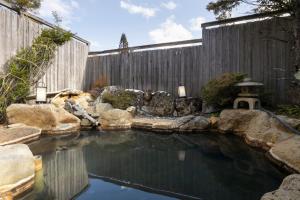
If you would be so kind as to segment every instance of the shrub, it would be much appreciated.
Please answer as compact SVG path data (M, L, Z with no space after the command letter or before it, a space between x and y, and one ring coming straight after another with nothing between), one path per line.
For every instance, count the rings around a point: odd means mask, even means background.
M22 11L38 9L41 5L41 0L4 0L12 4L14 8L18 10L18 11Z
M300 105L279 105L277 109L277 114L289 116L289 117L300 118Z
M96 98L101 95L101 94L106 86L108 86L108 84L107 77L102 75L93 83L92 88L89 92L92 96Z
M202 89L202 97L203 99L207 104L208 105L220 107L224 107L228 105L233 102L234 99L237 95L239 91L239 88L235 87L235 84L242 81L245 77L245 75L236 73L226 73L215 79L209 81Z
M21 50L12 58L6 63L5 68L5 74L0 76L0 96L2 97L0 100L0 121L3 120L6 108L9 104L23 102L30 91L30 87L36 84L44 74L51 62L55 55L56 48L61 45L70 40L73 34L58 27L57 27L53 29L43 29L41 35L36 38L33 42L32 46Z
M104 103L109 103L115 108L122 109L124 110L133 105L134 107L137 96L134 92L130 91L121 90L113 93L107 92L103 94L102 99Z

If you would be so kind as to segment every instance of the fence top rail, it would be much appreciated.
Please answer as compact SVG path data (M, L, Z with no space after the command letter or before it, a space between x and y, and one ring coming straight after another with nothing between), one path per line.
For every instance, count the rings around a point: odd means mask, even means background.
M282 12L277 11L275 12L262 13L249 15L238 17L232 18L221 20L220 20L204 23L200 26L203 28L214 26L223 25L225 24L237 22L249 20L262 18L267 17L274 17L272 16L287 14L287 12L280 11Z
M39 23L49 27L51 28L55 28L55 25L48 22L41 18L31 14L28 12L22 12L23 15ZM13 10L17 12L18 12L11 4L3 0L0 0L0 6L3 6L11 10ZM77 40L87 44L88 45L90 45L90 42L78 36L74 35L73 34L73 38Z
M130 52L131 51L146 49L159 48L159 47L174 46L184 45L191 44L202 43L202 39L195 39L191 40L179 41L174 42L162 43L146 45L131 47L130 47L126 49L118 48L120 49L115 49L100 51L95 51L89 52L89 55L108 54L111 53L115 53L122 52L125 50Z

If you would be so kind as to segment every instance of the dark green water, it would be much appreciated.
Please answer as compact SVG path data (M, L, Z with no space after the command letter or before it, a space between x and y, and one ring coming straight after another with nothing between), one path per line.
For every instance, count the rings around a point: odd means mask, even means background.
M25 199L71 199L88 200L92 199L111 200L158 200L181 199L226 200L258 200L265 193L277 189L285 175L281 172L265 157L265 153L249 147L242 142L240 138L230 135L222 135L211 133L192 134L187 136L169 135L159 135L138 131L130 131L126 132L107 133L97 132L84 132L79 136L72 136L57 138L45 138L30 145L34 154L43 155L43 170L37 178L35 189Z

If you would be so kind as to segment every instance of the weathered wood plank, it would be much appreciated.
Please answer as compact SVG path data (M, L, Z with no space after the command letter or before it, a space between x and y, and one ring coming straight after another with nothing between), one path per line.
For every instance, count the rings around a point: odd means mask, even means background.
M238 72L248 74L254 80L264 82L266 91L279 91L273 97L273 101L278 103L287 101L287 96L285 92L288 82L282 78L290 75L291 71L290 67L291 65L292 56L289 43L283 43L277 40L266 40L266 36L278 37L282 39L287 39L287 35L280 32L280 27L279 23L282 19L286 25L287 20L278 18L224 26L215 27L203 30L203 36L202 45L198 44L194 46L159 49L155 49L129 52L127 61L123 60L115 66L111 61L111 55L95 55L98 57L107 58L107 62L103 62L97 66L103 69L120 67L123 69L114 70L113 81L123 87L139 89L165 90L177 96L177 87L181 84L185 85L189 96L197 97L201 95L201 88L210 80L226 72ZM120 82L116 81L119 76L117 73L124 73L119 79L127 79ZM276 74L273 68L280 68L282 72L276 71ZM122 55L114 55L115 57L120 59ZM126 65L128 65L128 69L124 70ZM86 83L91 80L85 79ZM88 62L89 66L93 62ZM88 66L86 68L94 68ZM113 79L108 77L110 81Z
M49 92L59 90L66 88L79 89L83 89L83 82L88 52L89 47L87 43L80 41L74 37L71 41L59 48L53 61L45 75L41 80L42 81L47 84L48 90ZM43 23L33 19L33 18L26 15L19 15L13 10L5 8L0 6L0 74L4 72L4 64L21 49L30 46L35 38L39 35L44 25ZM32 89L33 92L36 91Z

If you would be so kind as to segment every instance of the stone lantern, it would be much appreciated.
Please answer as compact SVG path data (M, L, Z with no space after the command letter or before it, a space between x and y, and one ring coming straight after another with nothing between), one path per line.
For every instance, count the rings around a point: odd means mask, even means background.
M243 102L248 103L250 111L251 110L256 109L260 109L261 105L261 103L258 97L259 97L259 88L263 86L263 84L261 83L252 81L250 78L246 78L243 80L244 81L237 84L236 85L236 86L241 88L241 93L238 94L239 97L235 99L234 104L234 109L238 109L239 105L239 103Z

